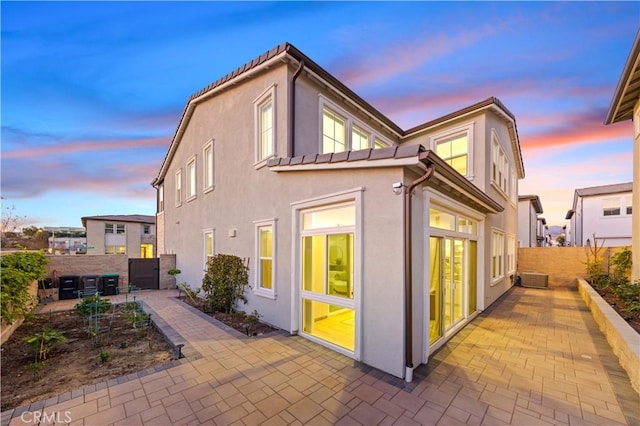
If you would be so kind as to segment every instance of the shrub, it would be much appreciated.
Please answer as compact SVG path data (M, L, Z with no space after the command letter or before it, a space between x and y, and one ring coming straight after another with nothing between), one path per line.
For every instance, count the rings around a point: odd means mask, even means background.
M634 315L640 315L640 280L633 283L627 281L615 287L614 291L617 297L622 301L624 306L620 309Z
M103 314L108 311L111 307L111 302L107 299L102 298L98 295L93 296L89 296L83 299L75 305L75 312L84 317L91 315Z
M23 317L30 312L35 304L33 297L29 295L28 288L29 284L35 280L43 279L46 274L46 268L47 260L43 253L39 252L16 252L0 256L0 290L1 316L5 323L12 324L15 320Z
M610 278L612 282L612 285L618 285L623 284L628 282L629 275L631 270L632 262L632 255L631 251L628 247L624 247L623 250L615 254L611 259L612 271L610 275Z
M207 266L207 270L202 282L202 288L205 293L207 301L211 309L222 312L230 313L240 300L246 303L247 299L244 295L245 288L248 284L248 267L244 260L236 256L232 255L219 254L209 259Z
M45 360L53 347L60 343L66 342L67 338L59 331L48 328L46 328L42 331L31 336L24 338L23 340L36 354L36 362L39 360Z

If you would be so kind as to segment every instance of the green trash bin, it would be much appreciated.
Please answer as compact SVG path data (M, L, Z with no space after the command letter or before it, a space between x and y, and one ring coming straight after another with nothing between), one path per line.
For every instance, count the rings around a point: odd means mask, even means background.
M102 274L102 294L106 296L113 295L118 295L119 279L119 274L115 273L110 273L108 274Z

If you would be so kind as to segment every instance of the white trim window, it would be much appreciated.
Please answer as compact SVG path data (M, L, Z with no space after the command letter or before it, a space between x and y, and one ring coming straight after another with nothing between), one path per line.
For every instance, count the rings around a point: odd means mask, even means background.
M626 198L625 196L626 208L626 214L628 215L632 215L632 196L627 196Z
M105 234L114 234L114 224L112 223L105 223Z
M513 204L517 204L518 191L517 182L517 177L516 173L512 169L511 174L511 191L510 195L511 197L511 201Z
M621 216L621 202L620 198L608 198L602 200L602 206L603 216L607 217L610 216Z
M504 196L508 196L509 192L508 184L510 176L510 171L509 160L502 147L496 134L493 132L492 139L492 147L493 145L492 154L492 184L502 192Z
M373 148L378 149L393 146L390 142L386 141L383 137L367 126L351 117L348 113L332 103L327 99L321 96L320 99L320 121L321 125L320 142L320 152L323 154L362 150Z
M116 245L106 245L105 248L105 254L108 255L126 255L126 246Z
M268 159L276 155L275 143L276 139L276 112L275 107L276 85L274 84L259 96L254 102L255 128L256 148L255 159L256 165L264 165Z
M158 213L164 212L164 184L163 184L158 187Z
M186 202L196 198L197 173L196 162L196 158L195 156L186 164L187 178L187 187Z
M511 234L507 236L507 273L510 274L514 273L516 269L516 240L515 236Z
M214 188L214 160L213 141L210 141L203 149L203 191L206 193Z
M493 229L492 232L492 254L491 275L492 281L496 281L504 277L504 268L505 240L505 236L504 232Z
M209 259L214 256L214 233L213 229L204 230L204 270L207 272Z
M275 263L276 257L276 219L267 220L254 222L255 228L255 258L257 259L255 270L255 287L254 291L256 295L274 299L276 298L276 267Z
M431 149L435 151L438 156L462 175L469 179L473 179L473 122L466 125L451 129L434 135L430 137L430 143Z
M179 207L182 203L182 170L178 169L175 174L175 205Z

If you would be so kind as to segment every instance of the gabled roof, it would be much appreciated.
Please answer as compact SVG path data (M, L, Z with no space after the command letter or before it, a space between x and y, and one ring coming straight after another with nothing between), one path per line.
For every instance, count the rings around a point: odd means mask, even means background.
M197 104L222 91L258 73L281 64L291 63L296 64L304 63L304 70L310 77L322 82L332 90L340 93L345 101L357 106L373 119L401 138L460 117L486 109L491 109L507 121L516 163L519 178L524 178L524 169L517 130L514 116L502 103L499 99L492 97L442 117L405 131L307 56L290 43L283 43L257 57L190 96L185 107L174 135L157 177L151 182L154 186L162 182L175 151Z
M369 149L326 154L317 154L286 158L277 158L269 160L268 167L275 172L351 169L358 168L394 167L430 166L435 168L435 172L424 184L433 187L453 198L484 213L500 213L504 208L454 169L431 150L427 150L421 145L406 145L375 149Z
M640 96L640 30L638 30L636 37L629 55L614 93L610 107L604 124L610 124L624 121L632 119L633 109Z
M576 189L575 191L578 196L583 197L602 195L610 194L614 194L628 192L632 192L632 181L627 183L614 184L599 186L584 188Z
M112 215L90 216L82 217L81 220L84 227L86 228L86 221L89 220L101 221L120 222L136 223L147 224L156 224L155 216L151 215L137 215Z
M523 196L518 196L518 201L528 201L533 204L535 210L537 214L542 214L543 210L540 199L538 195L521 195Z

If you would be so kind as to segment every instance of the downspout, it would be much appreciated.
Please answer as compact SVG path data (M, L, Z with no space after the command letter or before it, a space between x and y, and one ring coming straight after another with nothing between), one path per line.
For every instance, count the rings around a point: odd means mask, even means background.
M288 139L287 157L293 157L295 154L295 102L295 83L297 79L301 73L304 67L304 60L301 60L298 68L294 74L291 81L290 86L290 98L289 100L290 112L289 131L290 135Z
M412 382L413 376L413 361L412 352L413 348L412 333L412 240L411 236L412 212L412 192L414 188L424 182L432 176L435 168L434 164L429 164L424 175L417 179L407 186L405 186L404 215L404 276L405 298L405 382Z

